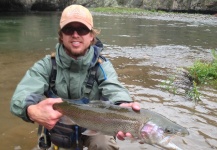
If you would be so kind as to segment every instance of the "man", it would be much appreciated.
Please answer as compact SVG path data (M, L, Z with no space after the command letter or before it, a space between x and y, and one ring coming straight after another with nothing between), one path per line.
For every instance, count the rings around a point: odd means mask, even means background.
M119 105L125 107L131 107L137 112L140 108L137 103L133 103L127 90L119 83L117 75L110 61L101 56L100 55L101 48L96 46L102 44L100 43L96 44L98 31L94 29L92 16L88 9L80 5L71 5L66 7L62 13L60 21L59 42L56 47L56 55L54 60L56 65L56 74L53 88L51 86L50 77L53 76L52 73L53 68L51 56L47 56L41 60L37 62L28 70L23 78L18 85L12 98L11 105L11 112L24 120L28 122L35 122L49 130L51 137L51 141L60 148L62 147L72 149L77 146L82 149L83 146L87 146L89 150L114 150L119 149L115 141L114 137L105 135L89 136L82 136L79 132L79 139L71 140L71 133L67 136L68 133L62 132L61 129L68 126L59 122L62 115L60 112L53 110L53 104L62 102L62 98L66 99L79 99L83 97L90 99L108 100L111 104ZM96 68L96 78L90 87L87 84L93 71L93 68ZM116 134L118 139L123 140L127 136L131 137L131 133L124 133L120 131ZM51 91L61 98L54 98L47 93ZM69 126L68 130L75 127ZM57 125L62 126L59 129ZM69 139L69 141L65 141L65 139Z

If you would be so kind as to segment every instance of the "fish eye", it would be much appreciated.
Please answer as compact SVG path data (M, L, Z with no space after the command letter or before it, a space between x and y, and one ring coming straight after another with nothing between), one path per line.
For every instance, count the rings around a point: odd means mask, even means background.
M165 133L172 134L172 130L168 128L165 128L165 131L164 129Z

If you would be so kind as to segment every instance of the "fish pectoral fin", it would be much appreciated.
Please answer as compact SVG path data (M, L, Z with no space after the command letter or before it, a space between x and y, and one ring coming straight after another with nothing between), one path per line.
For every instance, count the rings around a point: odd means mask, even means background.
M81 132L82 135L91 136L99 135L101 133L93 130L87 130L89 129L85 130L82 134Z
M75 125L75 121L74 123L73 120L68 117L64 115L60 118L59 122L63 124L70 125Z
M159 140L159 144L168 145L166 144L170 143L172 137L171 136L168 136L164 137L160 142Z
M182 150L182 149L174 144L175 143L170 142L165 145L163 144L164 145L160 144L156 144L156 146L162 148L172 150Z

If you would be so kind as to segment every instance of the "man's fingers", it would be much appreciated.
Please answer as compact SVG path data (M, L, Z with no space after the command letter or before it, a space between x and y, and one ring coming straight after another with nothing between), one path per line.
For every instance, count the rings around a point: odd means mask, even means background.
M134 137L129 133L124 134L127 136L125 137L132 138Z
M117 135L117 138L120 140L126 140L124 139L125 135L123 132L119 131Z
M123 103L119 105L122 107L131 107L132 103Z
M138 102L135 102L131 103L123 103L119 105L122 107L132 107L133 110L138 111L140 110L140 106Z
M133 104L132 102L132 106L133 110L138 111L140 110L140 106L138 102L134 102Z

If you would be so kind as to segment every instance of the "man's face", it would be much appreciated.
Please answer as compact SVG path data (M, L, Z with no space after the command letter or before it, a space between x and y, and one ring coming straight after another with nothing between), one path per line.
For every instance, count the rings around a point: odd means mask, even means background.
M61 37L60 37L62 41L65 48L67 54L72 57L75 58L80 57L78 56L83 56L86 52L86 51L90 45L92 40L94 39L93 35L89 29L83 24L78 22L72 22L63 27L64 28L60 31L62 32Z

